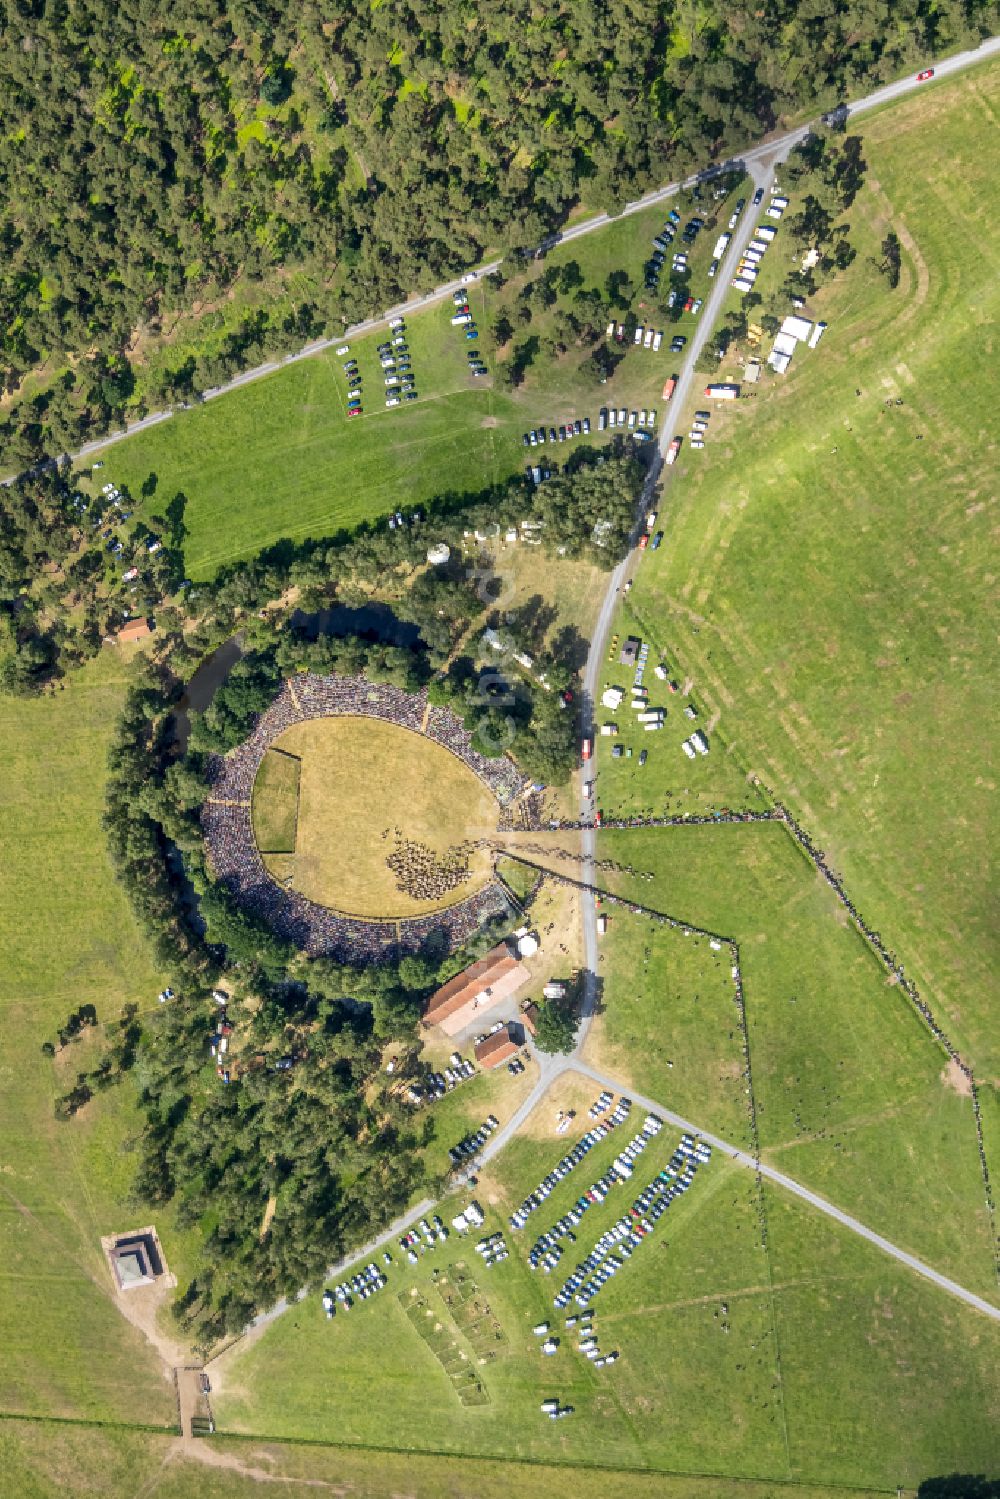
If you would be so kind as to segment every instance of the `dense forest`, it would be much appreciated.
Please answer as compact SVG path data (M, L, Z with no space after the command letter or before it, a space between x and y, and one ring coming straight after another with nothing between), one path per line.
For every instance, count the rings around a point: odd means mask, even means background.
M995 8L985 0L816 0L811 5L714 0L697 7L654 0L568 0L549 6L506 0L484 8L446 0L364 7L265 0L184 0L162 12L140 0L0 1L0 243L0 383L18 393L25 376L41 368L44 379L11 408L0 432L5 464L21 465L120 421L131 403L188 398L251 362L292 347L479 259L485 249L533 246L580 201L613 208L642 190L762 135L784 115L816 110L990 30ZM215 328L234 289L244 309L174 357L147 368L148 349L167 343L176 321L194 310Z

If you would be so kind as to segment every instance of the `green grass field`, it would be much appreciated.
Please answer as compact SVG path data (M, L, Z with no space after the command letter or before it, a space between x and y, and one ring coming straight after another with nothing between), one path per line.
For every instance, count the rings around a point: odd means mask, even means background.
M12 1421L0 1426L0 1459L10 1492L20 1499L63 1499L67 1493L91 1499L244 1499L249 1487L277 1481L292 1496L327 1488L360 1499L386 1499L386 1494L404 1493L414 1499L467 1499L506 1499L515 1491L525 1499L606 1499L610 1482L639 1499L773 1499L773 1485L751 1481L522 1463L513 1451L499 1461L397 1452L383 1448L364 1451L341 1445L332 1447L217 1436L197 1455L179 1452L173 1439L150 1434ZM795 1485L793 1499L870 1499L878 1490L808 1485Z
M486 1273L469 1245L454 1240L413 1268L397 1263L384 1293L327 1323L315 1295L284 1317L257 1342L214 1367L216 1421L222 1430L498 1457L513 1448L521 1458L610 1468L639 1466L676 1473L733 1474L780 1481L914 1486L920 1477L961 1466L988 1471L995 1460L995 1329L790 1199L768 1196L771 1249L762 1248L753 1178L742 1169L714 1159L595 1303L594 1328L602 1349L620 1349L619 1363L598 1371L584 1361L551 1305L554 1283L526 1265L526 1248L604 1168L619 1146L607 1141L555 1191L522 1234L508 1234L512 1258ZM466 1349L487 1400L473 1407L461 1404L438 1358L405 1315L414 1287L432 1312L438 1339L456 1338L449 1302L461 1263L478 1283L482 1318L499 1322L503 1339L482 1364L471 1340ZM561 1142L519 1136L481 1185L480 1198L504 1215L561 1152ZM630 1187L587 1213L562 1263L573 1262L634 1195ZM636 1167L636 1184L653 1176L675 1137L664 1132ZM552 1425L539 1415L538 1402L552 1395L575 1406L574 1417ZM547 1319L561 1344L553 1359L542 1358L530 1328ZM819 1428L832 1419L843 1439L824 1442Z
M81 1002L93 1002L100 1022L116 1020L125 1002L154 1007L161 982L109 867L101 824L105 755L124 689L120 658L108 649L57 695L34 701L0 701L0 737L6 782L0 810L5 895L0 916L0 966L3 972L4 1071L0 1102L3 1173L0 1177L0 1334L0 1411L170 1424L176 1415L173 1393L148 1345L118 1312L99 1237L148 1223L150 1209L128 1204L131 1164L124 1142L139 1124L129 1083L91 1102L69 1123L53 1118L53 1099L97 1060L99 1043L91 1033L51 1061L39 1051ZM162 1213L157 1219L170 1269L177 1269L181 1248Z
M634 870L634 875L598 871L600 879L650 906L739 941L759 1131L764 1158L983 1295L997 1297L990 1237L970 1099L954 1086L944 1054L845 920L842 909L780 824L693 826L635 832L604 831L598 835L598 856ZM616 1022L627 1028L637 1049L658 1047L661 986L654 972ZM613 954L618 923L625 922L627 942L633 917L612 915L607 941ZM615 972L614 959L602 956L600 969ZM693 1097L691 1118L701 1122ZM670 967L666 947L659 962Z
M654 1098L744 1149L751 1145L730 951L712 951L707 939L657 927L624 911L615 915L601 949L601 1007L587 1036L584 1060L608 1070L625 1085Z
M295 851L299 799L300 759L296 756L271 747L263 758L253 787L252 814L254 838L263 854L289 854Z
M645 555L629 602L702 710L714 747L707 761L690 765L679 752L683 719L668 725L642 773L632 761L607 778L612 801L644 804L685 787L726 774L717 754L756 774L791 806L845 877L855 900L897 953L966 1056L985 1079L999 1074L991 979L997 956L989 877L996 786L990 753L996 654L987 629L993 581L988 564L997 383L988 352L1000 299L995 218L1000 192L992 166L1000 72L994 65L862 123L868 179L849 214L859 258L808 304L808 313L830 323L819 349L799 352L787 377L763 383L757 399L715 414L706 452L683 457L666 482L661 517L668 538L659 552ZM905 257L901 285L892 292L870 261L889 227L900 233Z
M690 682L671 651L652 649L643 681L650 709L664 709L665 721L663 729L647 733L630 704L635 671L620 664L620 648L629 636L657 643L662 632L659 615L646 615L639 607L635 588L619 609L598 685L601 693L610 686L625 693L621 706L613 710L597 704L597 725L618 725L618 735L596 737L595 751L600 807L605 817L711 812L724 808L761 810L771 801L749 778L736 753L710 721L700 693L690 691ZM695 728L711 728L712 749L708 755L688 759L680 747ZM690 721L683 712L686 705L694 706L698 719ZM667 673L665 681L654 674L658 665ZM638 760L644 750L647 757L645 765Z
M480 380L469 375L464 331L450 326L451 301L411 317L405 332L420 399L412 405L386 411L383 378L376 351L386 331L354 341L350 353L359 360L365 404L362 417L346 419L348 384L333 350L291 366L220 399L175 415L171 420L107 450L100 481L126 484L136 499L153 474L156 492L143 503L143 514L161 513L178 492L187 497L185 551L187 575L198 580L279 540L323 536L445 494L475 493L518 472L526 456L520 437L527 428L590 415L597 441L597 409L611 399L626 407L657 405L672 355L631 349L606 388L580 375L585 349L538 362L522 388L510 396L494 392L492 376ZM640 320L648 314L642 291L642 268L667 209L659 207L617 222L552 253L547 263L578 262L586 284L602 286L610 269L624 268L638 287L633 301ZM471 296L480 331L478 345L491 371L496 363L488 334L494 312L510 291L494 294L480 284ZM553 319L541 313L527 332L544 337ZM708 249L705 230L691 259L700 270Z

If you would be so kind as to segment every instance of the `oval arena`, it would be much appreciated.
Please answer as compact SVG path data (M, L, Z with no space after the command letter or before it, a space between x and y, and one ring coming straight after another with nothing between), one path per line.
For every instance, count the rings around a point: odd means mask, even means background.
M488 759L473 748L471 735L451 709L428 703L426 691L415 693L357 678L305 673L287 680L244 743L209 764L210 791L200 813L212 870L244 910L266 921L277 934L309 953L362 964L419 950L431 933L442 932L450 947L461 945L489 918L508 914L509 902L482 841L509 822L508 809L525 782L510 758ZM449 848L433 825L437 808L444 823L466 828L464 838ZM308 732L314 720L343 719L334 733ZM373 731L365 754L365 719ZM385 774L394 762L399 768L386 785ZM330 755L325 772L316 751ZM390 726L401 732L394 744Z

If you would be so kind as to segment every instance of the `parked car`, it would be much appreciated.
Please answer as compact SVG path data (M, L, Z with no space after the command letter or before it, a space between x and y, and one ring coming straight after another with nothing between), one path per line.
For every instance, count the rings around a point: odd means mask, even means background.
M920 82L927 81L933 78L935 70L932 67L917 74L917 81Z

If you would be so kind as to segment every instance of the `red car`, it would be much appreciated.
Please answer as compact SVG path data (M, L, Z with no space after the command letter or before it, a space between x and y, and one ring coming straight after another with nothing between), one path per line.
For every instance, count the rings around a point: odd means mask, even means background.
M934 69L932 68L923 71L918 74L916 81L921 82L930 80L934 75Z
M649 540L648 533L644 533L639 540L638 546L640 550L644 550L648 546Z
M353 407L347 410L347 417L354 417L363 414L363 409L359 407Z

